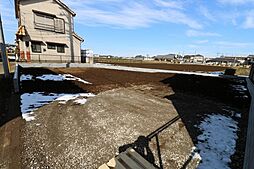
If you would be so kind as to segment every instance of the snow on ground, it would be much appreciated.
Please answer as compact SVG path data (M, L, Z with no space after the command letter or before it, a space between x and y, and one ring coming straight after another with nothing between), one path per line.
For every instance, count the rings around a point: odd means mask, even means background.
M35 79L38 79L44 81L78 81L85 84L91 84L91 83L84 80L80 78L74 76L70 74L60 74L56 75L52 74L46 74L39 76L35 77ZM32 75L26 75L22 74L20 77L20 81L31 80L34 78Z
M55 93L49 93L49 94L42 92L36 92L32 93L25 93L21 95L21 110L23 119L27 120L25 121L30 121L35 120L35 115L33 111L38 109L38 108L50 103L50 102L55 101L57 101L62 104L66 104L68 101L73 100L74 103L79 104L85 104L87 100L87 98L92 97L96 96L95 95L91 93L79 93L75 94Z
M220 71L216 72L206 72L209 74L220 75L224 75L224 72Z
M52 81L62 81L66 80L73 81L78 81L86 84L90 84L92 83L83 80L70 74L60 74L56 75L50 74L46 74L41 76L36 77L36 79L39 79L45 81L51 80Z
M31 75L26 75L22 74L20 77L20 81L32 80L33 76Z
M204 119L198 127L203 133L202 134L198 136L198 142L197 147L200 151L200 155L202 159L202 161L199 166L198 168L201 169L230 169L228 165L231 161L230 156L234 154L236 145L237 135L236 133L238 129L237 125L238 123L230 117L228 117L221 115L209 115L208 117Z

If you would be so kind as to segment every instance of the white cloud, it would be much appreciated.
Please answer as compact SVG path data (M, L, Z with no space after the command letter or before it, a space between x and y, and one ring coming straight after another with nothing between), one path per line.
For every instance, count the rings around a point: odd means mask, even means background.
M180 0L176 1L172 1L174 0L169 1L161 0L154 0L157 5L164 7L174 8L179 9L183 9L184 4L183 1L178 1Z
M186 33L187 36L192 37L204 37L208 36L206 37L217 36L217 37L222 36L220 34L212 32L206 32L194 30L188 30Z
M247 29L252 28L254 28L254 10L249 12L246 14L246 15L245 19L243 23L243 28Z
M233 49L238 48L247 48L254 45L253 44L253 43L236 42L226 41L217 41L219 42L215 42L215 44L221 46L219 47L230 48L235 48Z
M217 0L219 3L233 5L241 5L249 3L253 3L254 1L254 0Z
M200 6L199 10L201 14L209 20L212 21L216 21L215 16L214 18L214 14L213 16L210 11L204 6Z
M147 3L144 1L139 2L133 1L124 2L118 1L120 2L115 2L115 0L111 0L107 4L105 0L103 5L94 3L93 5L85 3L83 3L79 0L75 1L67 0L65 3L71 5L72 9L78 14L76 20L80 23L86 25L99 25L124 28L131 28L148 27L155 23L159 23L161 22L168 23L172 23L185 25L191 28L199 29L202 28L202 24L198 23L197 21L186 14L182 11L177 9L169 8L159 8ZM111 2L114 1L114 3Z

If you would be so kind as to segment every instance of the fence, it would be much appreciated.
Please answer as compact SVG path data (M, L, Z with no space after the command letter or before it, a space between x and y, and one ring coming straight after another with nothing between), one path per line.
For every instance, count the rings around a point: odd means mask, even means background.
M20 57L18 60L21 62L33 62L46 63L50 62L48 63L66 63L71 62L72 58L70 55L57 55L41 54L31 54L30 53L29 58L25 59L25 57ZM81 63L81 56L74 56L74 62L77 63Z

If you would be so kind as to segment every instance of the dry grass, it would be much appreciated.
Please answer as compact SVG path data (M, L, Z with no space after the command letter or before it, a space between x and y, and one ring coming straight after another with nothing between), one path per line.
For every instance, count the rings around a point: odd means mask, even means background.
M236 75L244 75L248 76L250 72L250 68L238 67L236 67Z

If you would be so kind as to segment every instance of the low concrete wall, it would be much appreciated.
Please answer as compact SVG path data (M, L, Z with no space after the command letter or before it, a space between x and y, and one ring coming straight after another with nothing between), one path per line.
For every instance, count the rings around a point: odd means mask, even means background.
M251 100L251 104L249 114L248 127L247 136L245 152L244 167L244 169L253 169L254 167L254 84L251 79L254 79L252 78L247 78L247 83L250 94L252 99Z

